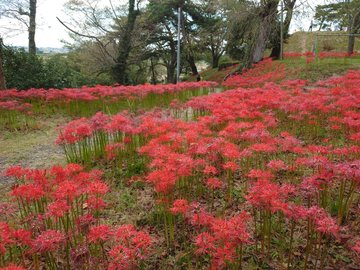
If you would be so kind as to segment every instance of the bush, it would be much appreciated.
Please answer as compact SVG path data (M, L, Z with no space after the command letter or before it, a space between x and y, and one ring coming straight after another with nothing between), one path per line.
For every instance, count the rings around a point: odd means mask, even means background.
M64 55L41 56L29 54L22 49L16 49L8 47L4 49L4 73L8 88L15 88L21 90L32 88L60 88L73 88L80 87L84 85L109 84L114 82L105 76L94 77L89 75L82 74L80 71L73 67Z
M18 50L9 48L5 48L3 52L4 62L3 61L4 69L4 73L6 80L8 89L9 88L26 89L34 87L35 88L39 88L43 87L44 75L45 77L43 60L37 56L26 53L23 49Z

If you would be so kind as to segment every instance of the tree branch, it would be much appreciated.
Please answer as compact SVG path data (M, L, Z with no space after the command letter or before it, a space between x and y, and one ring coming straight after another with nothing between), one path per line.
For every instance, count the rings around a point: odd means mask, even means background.
M79 32L78 32L71 28L63 22L57 17L56 17L59 22L67 29L71 32L79 36L92 39L95 39L99 44L105 53L110 57L116 62L116 59L107 51L105 46L99 38L95 36L91 35L83 34Z

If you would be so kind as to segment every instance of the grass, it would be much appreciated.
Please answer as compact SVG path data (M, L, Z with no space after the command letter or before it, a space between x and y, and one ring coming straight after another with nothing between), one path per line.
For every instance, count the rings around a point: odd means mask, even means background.
M201 74L202 79L208 81L215 81L221 83L223 82L225 77L229 74L238 70L239 66L240 65L235 65L233 66L225 69L219 70L218 68L212 69L214 68L210 68L208 69L203 71Z
M347 48L348 37L344 36L339 36L342 34L346 34L346 32L338 31L331 32L317 31L313 32L309 32L299 31L300 32L293 33L290 37L285 44L284 49L285 52L301 52L312 51L313 45L315 41L317 35L318 35L317 40L318 47L321 52L327 49L332 49L332 51L346 52ZM358 51L360 50L360 38L358 38L355 43L355 50ZM327 36L318 36L325 34Z
M297 59L287 59L280 61L287 65L288 73L287 79L291 80L294 79L299 79L308 80L311 82L315 82L329 77L342 75L350 69L360 69L360 56L355 58L336 58L320 59L316 59L310 63L306 63L305 58Z
M55 141L58 135L57 127L69 121L65 118L57 115L52 117L38 120L38 129L30 131L26 133L22 132L13 132L5 131L0 134L0 172L7 167L16 164L20 164L34 168L41 167L47 167L53 164L65 164L65 158L60 147L55 145Z

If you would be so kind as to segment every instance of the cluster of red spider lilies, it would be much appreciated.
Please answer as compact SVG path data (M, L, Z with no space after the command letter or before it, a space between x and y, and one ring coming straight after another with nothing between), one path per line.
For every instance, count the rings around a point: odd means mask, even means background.
M185 103L173 102L170 109L157 109L142 113L125 111L111 116L100 112L91 117L75 119L61 129L57 142L63 146L69 162L79 163L88 169L100 164L114 172L113 177L129 184L140 181L153 190L155 223L153 233L161 236L158 245L181 258L180 254L191 254L187 265L194 268L235 269L272 266L276 269L334 269L342 265L359 263L360 245L359 217L360 159L360 71L350 71L345 75L312 84L303 80L284 81L286 70L285 65L266 60L244 74L231 77L225 85L236 89L193 98ZM74 269L77 262L87 269L148 269L146 260L158 252L149 234L128 224L117 228L100 224L99 216L106 203L103 198L109 187L101 181L101 173L95 169L85 172L81 166L72 164L65 168L55 167L48 171L10 168L7 175L16 177L19 183L10 194L18 201L19 220L14 226L3 223L3 232L0 236L2 255L0 263L5 266L11 262L24 267L30 258L34 267L45 262L49 269L65 268ZM340 250L347 256L346 262L333 255ZM140 160L140 168L130 172L131 164Z
M0 92L0 127L12 130L17 129L24 129L31 126L33 115L54 115L54 113L60 113L72 116L88 116L93 114L98 111L114 112L124 109L136 109L137 107L156 106L165 105L175 98L182 100L198 94L203 94L202 89L208 91L218 85L214 82L202 81L198 82L182 82L177 84L159 85L152 85L148 84L133 86L123 86L119 85L111 86L101 86L76 88L56 89L31 89L24 91L19 91L15 89L5 90Z
M103 198L110 188L101 180L102 172L97 170L84 171L82 166L75 164L70 164L65 167L55 166L48 170L28 169L17 166L8 169L5 175L16 178L17 183L9 194L16 200L18 208L14 209L11 205L2 205L2 217L15 221L16 224L0 222L0 266L8 265L0 269L43 269L44 265L49 269L106 269L131 269L142 264L141 260L147 257L153 241L148 233L136 230L132 225L125 225L114 227L100 223L100 215L106 205Z

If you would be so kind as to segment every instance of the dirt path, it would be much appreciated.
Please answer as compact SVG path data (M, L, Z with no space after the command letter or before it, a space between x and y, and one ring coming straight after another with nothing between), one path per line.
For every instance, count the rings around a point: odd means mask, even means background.
M0 134L0 189L7 187L13 182L2 174L9 166L19 165L31 168L45 168L57 164L65 164L65 156L61 147L60 147L54 143L58 135L57 127L67 122L65 119L54 118L39 122L41 127L39 130L24 133L5 132Z
M301 41L301 53L303 53L307 52L307 43L308 35L304 35L304 36Z

